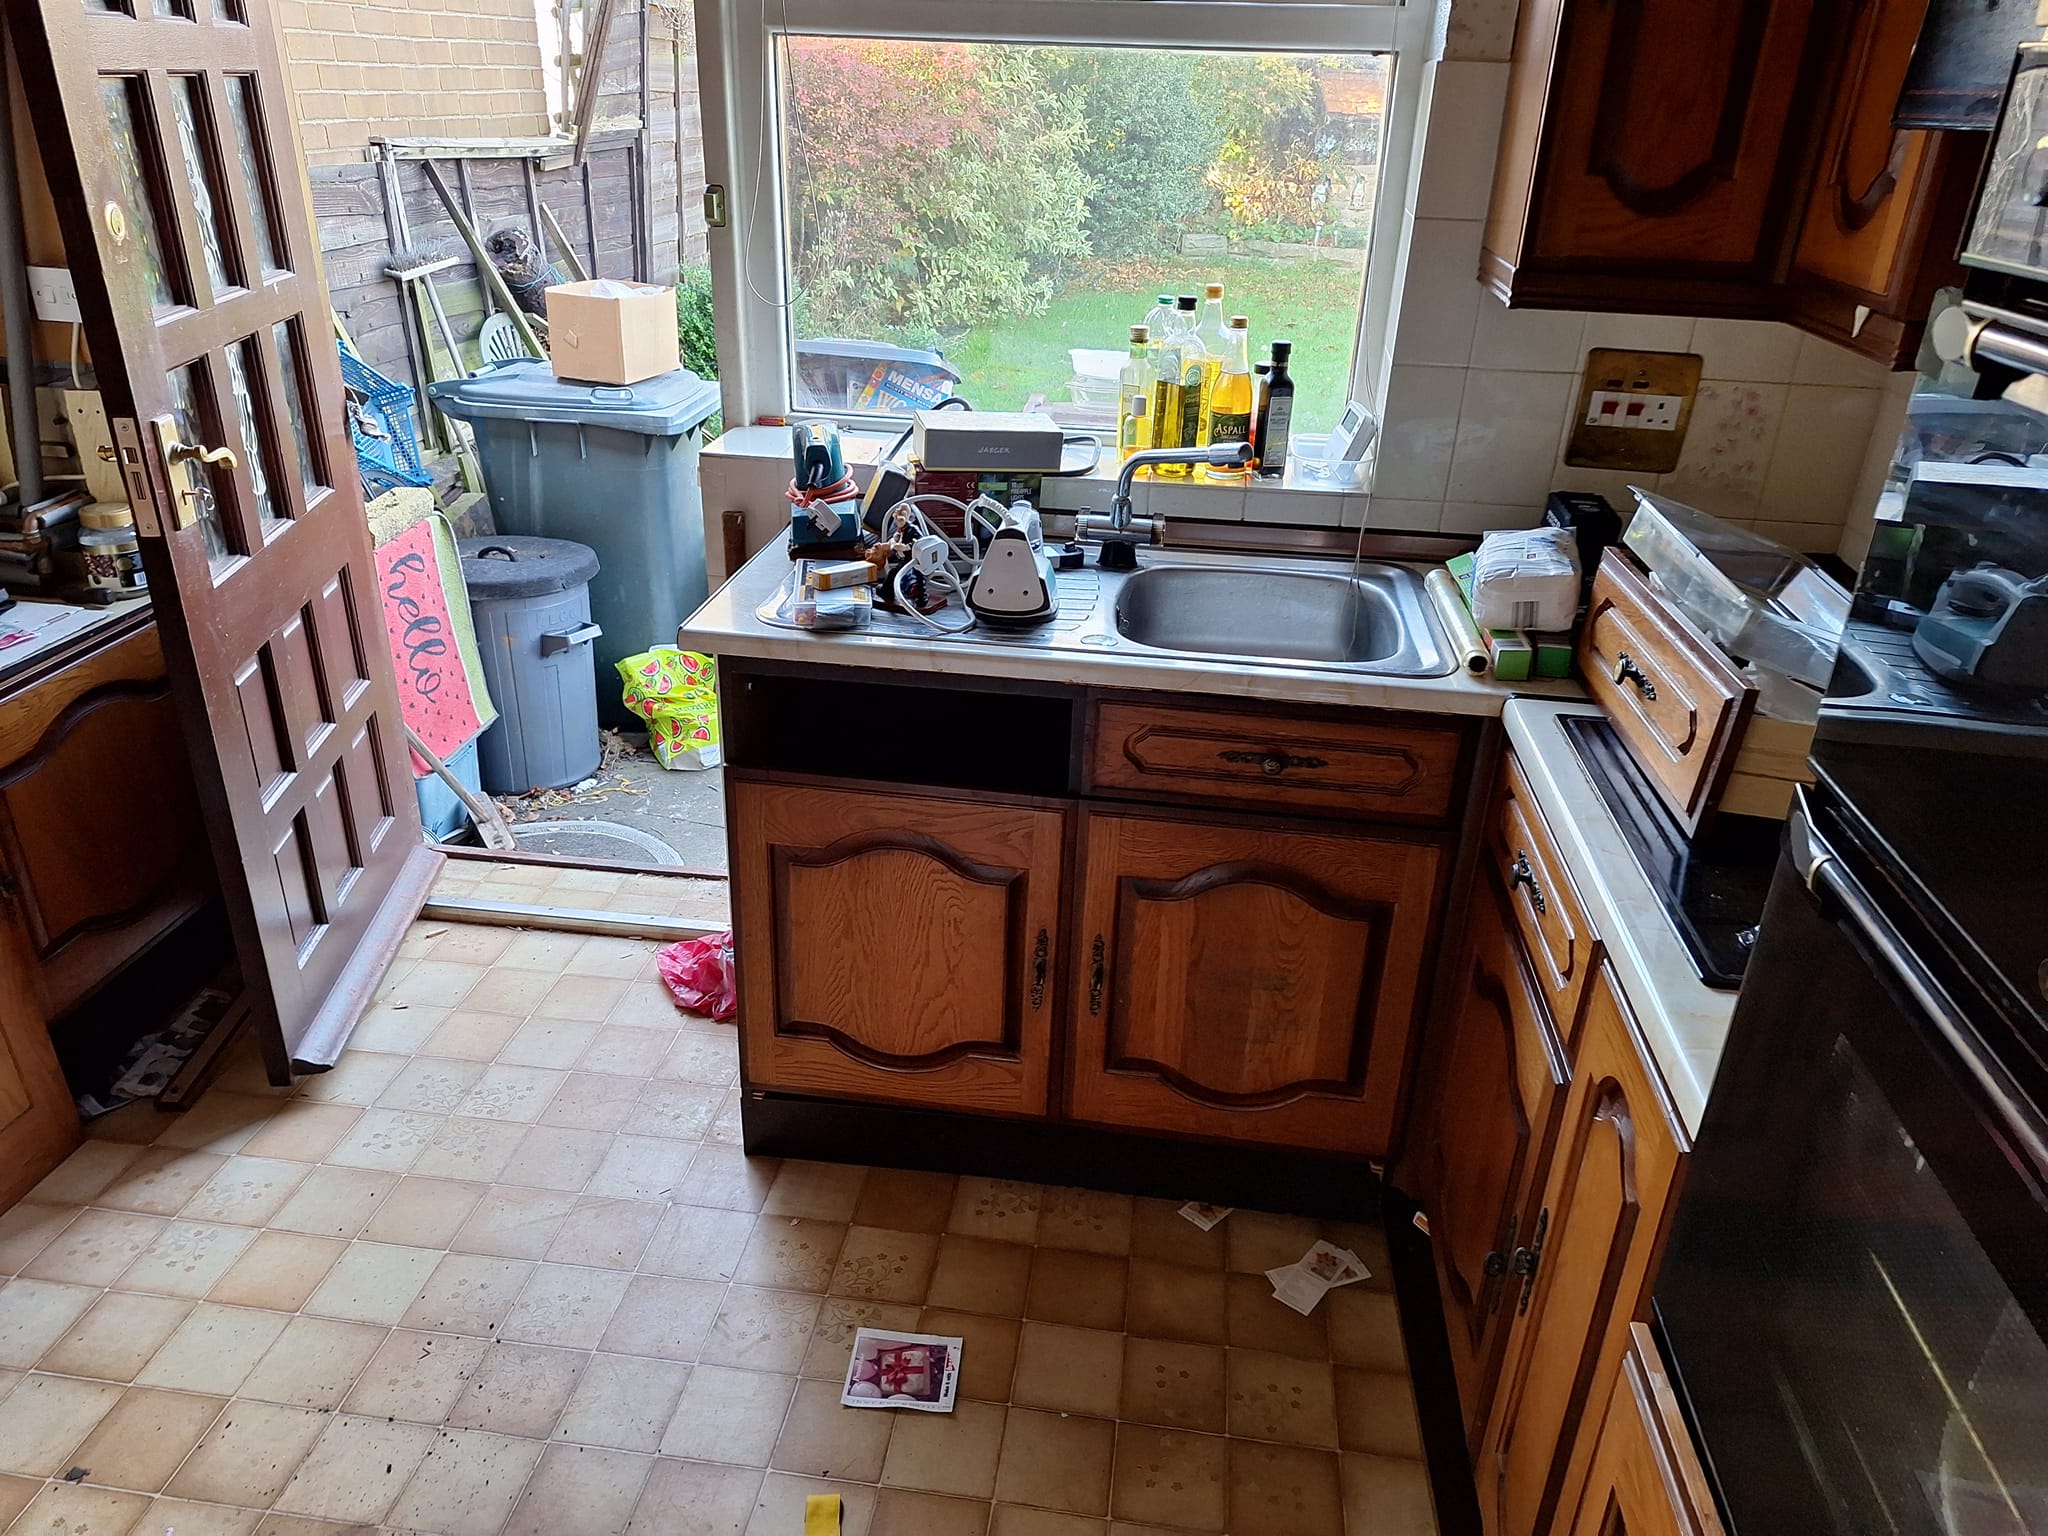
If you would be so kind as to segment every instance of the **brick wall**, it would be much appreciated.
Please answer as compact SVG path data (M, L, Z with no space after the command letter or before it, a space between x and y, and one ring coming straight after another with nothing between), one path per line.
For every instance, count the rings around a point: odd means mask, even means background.
M330 164L359 159L371 135L490 137L532 136L548 131L533 0L391 0L383 5L347 0L280 0L279 10L304 145L310 164Z

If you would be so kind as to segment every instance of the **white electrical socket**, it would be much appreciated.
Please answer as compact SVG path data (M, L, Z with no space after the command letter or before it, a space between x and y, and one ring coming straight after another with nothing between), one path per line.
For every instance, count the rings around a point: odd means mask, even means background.
M27 268L33 305L37 317L43 321L77 323L82 321L70 272L65 267L31 266Z
M1603 390L1594 392L1589 401L1584 425L1627 430L1676 431L1684 401L1684 396Z

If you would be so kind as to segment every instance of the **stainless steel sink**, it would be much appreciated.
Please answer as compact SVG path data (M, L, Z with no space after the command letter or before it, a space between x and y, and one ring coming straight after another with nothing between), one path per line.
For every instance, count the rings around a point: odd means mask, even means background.
M1118 635L1140 646L1186 654L1341 665L1395 675L1426 675L1446 668L1418 579L1404 567L1362 562L1354 577L1348 565L1332 572L1229 565L1154 565L1124 579L1116 595L1114 622Z

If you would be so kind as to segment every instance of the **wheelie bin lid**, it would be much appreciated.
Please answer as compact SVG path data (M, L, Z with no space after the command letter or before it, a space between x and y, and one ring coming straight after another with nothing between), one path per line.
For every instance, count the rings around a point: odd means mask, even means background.
M683 367L630 386L597 385L558 378L544 359L518 359L491 366L468 378L435 382L429 386L429 395L447 414L465 419L490 418L597 426L654 436L682 436L703 423L720 407L720 387Z
M457 544L465 586L472 600L491 601L547 595L587 584L600 570L598 557L588 546L573 541L535 536L493 535L460 539Z

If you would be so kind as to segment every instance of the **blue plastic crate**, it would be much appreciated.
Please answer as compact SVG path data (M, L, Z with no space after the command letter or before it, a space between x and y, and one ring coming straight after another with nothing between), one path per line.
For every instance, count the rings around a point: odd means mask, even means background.
M382 375L351 352L346 345L338 344L343 383L353 398L348 414L351 440L356 451L366 494L371 497L398 486L428 486L433 482L424 465L417 434L413 390Z

